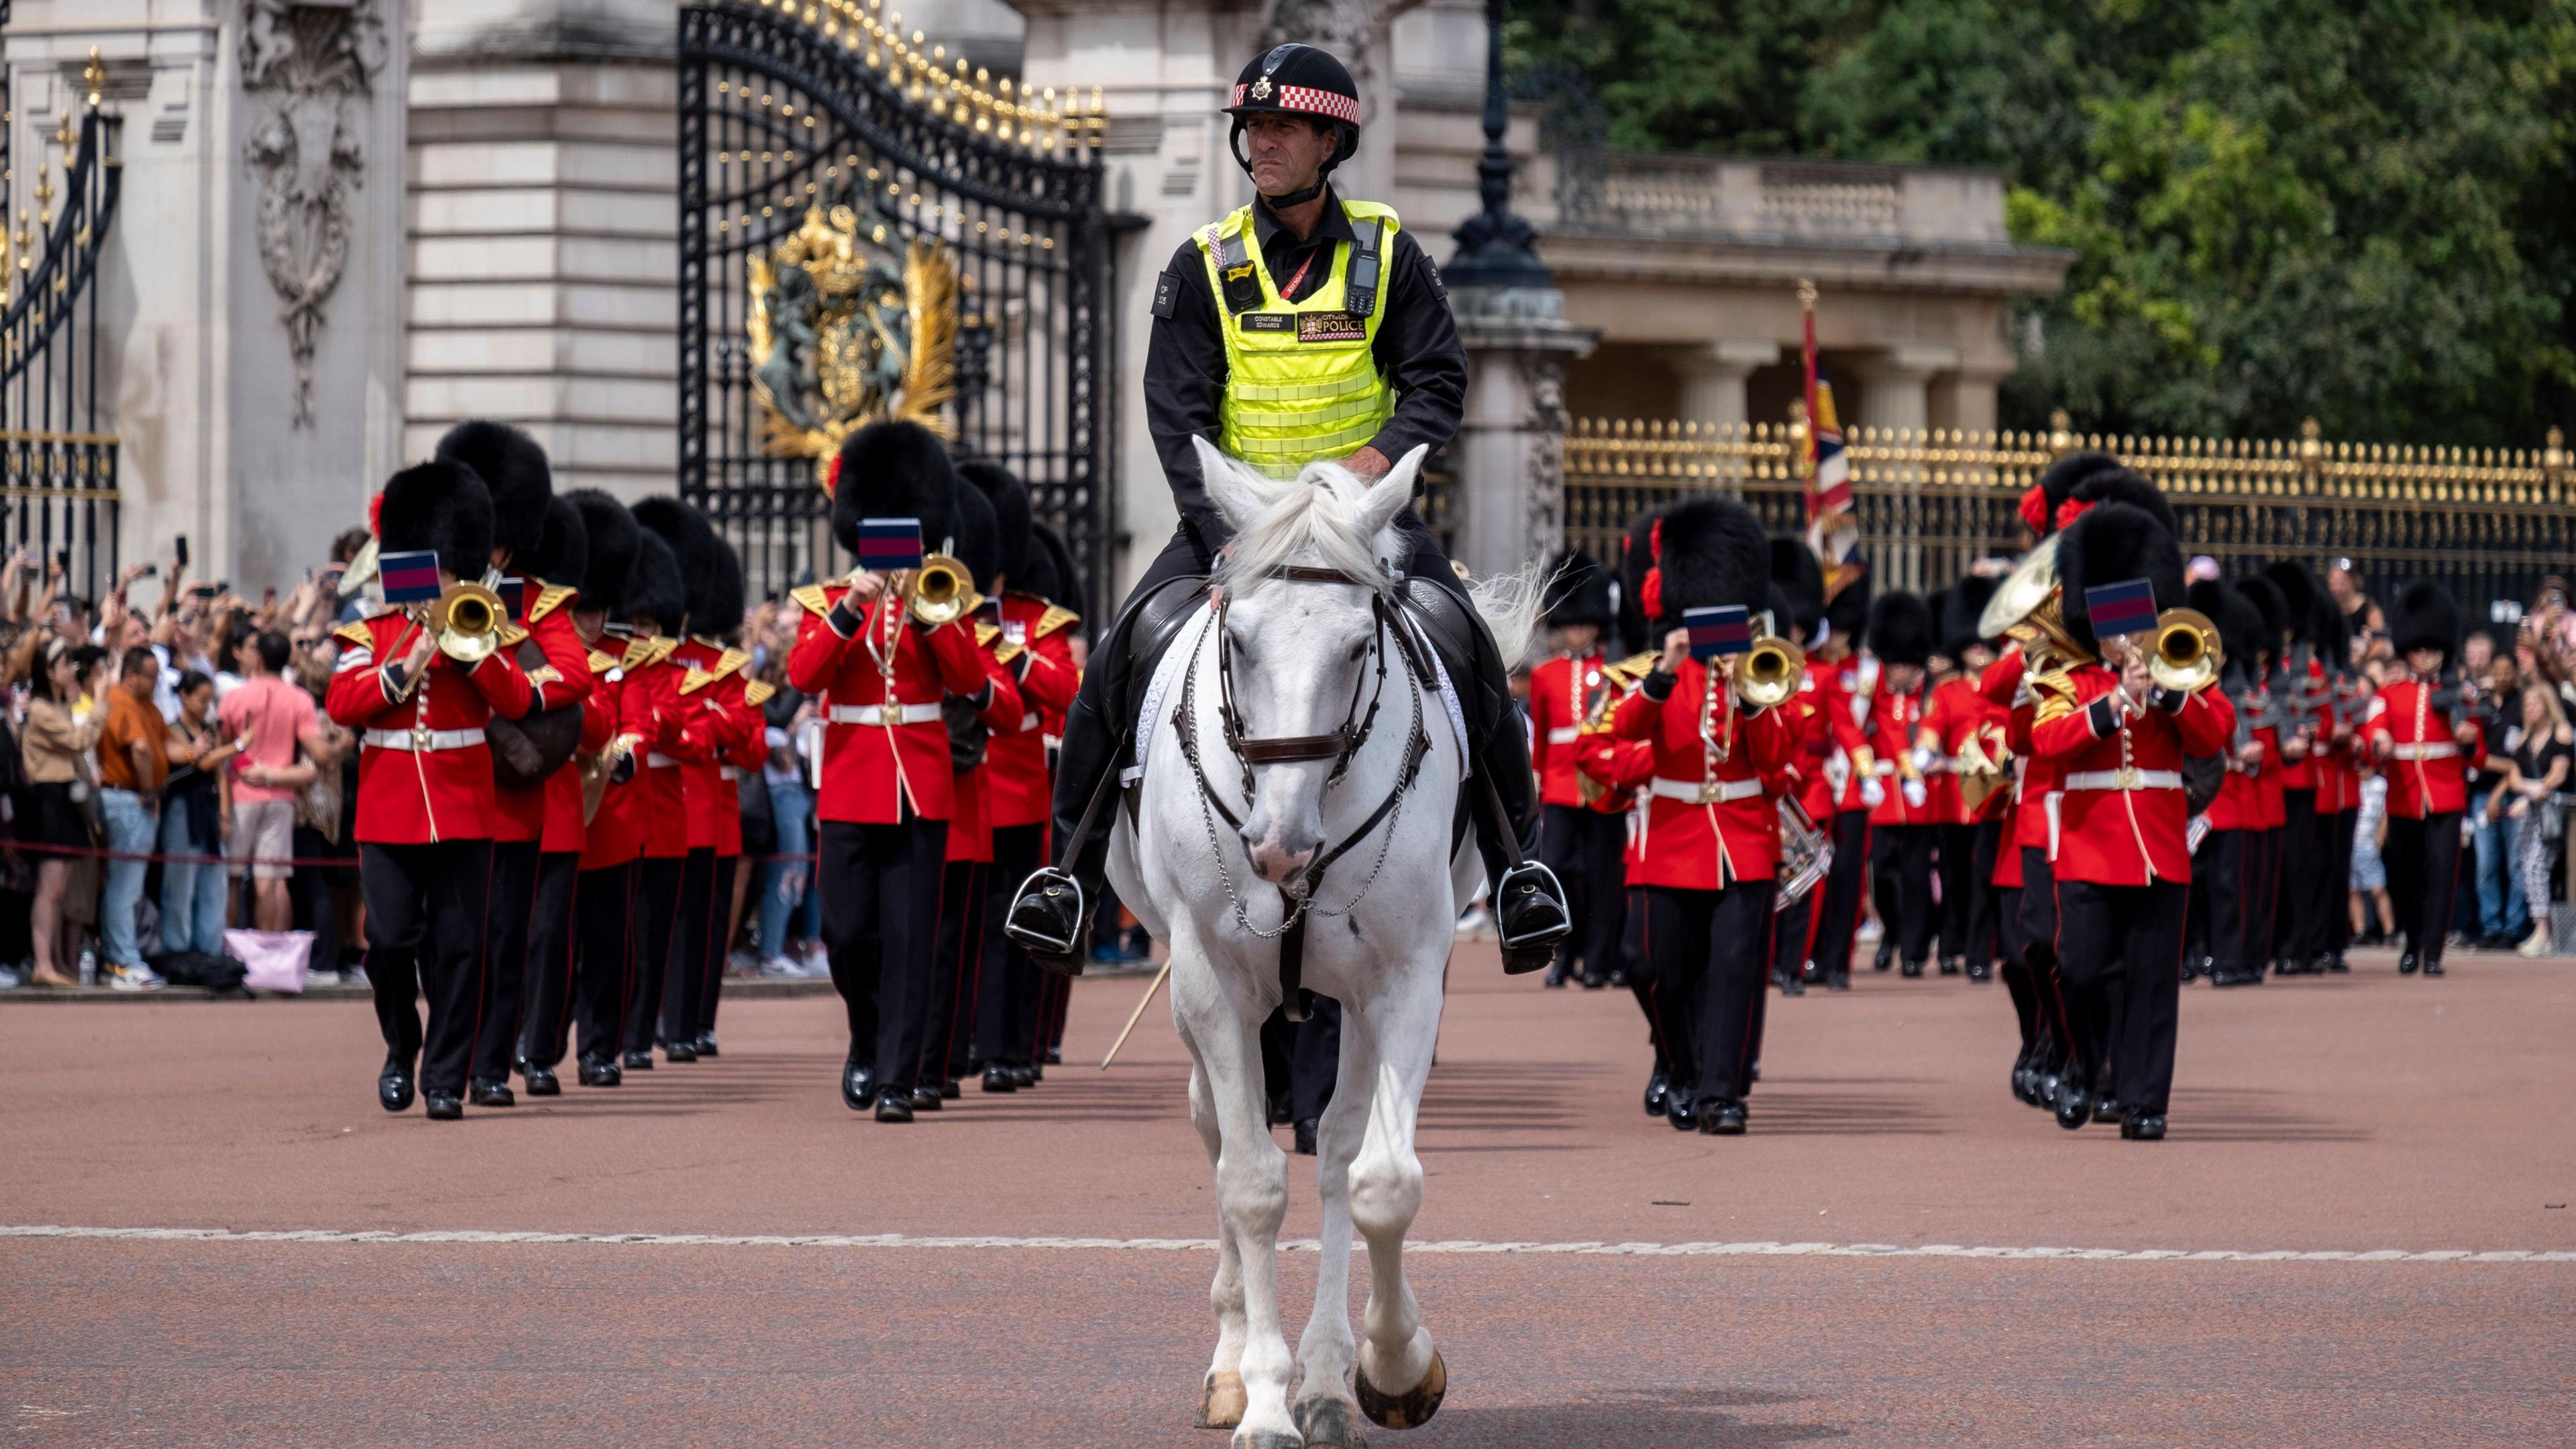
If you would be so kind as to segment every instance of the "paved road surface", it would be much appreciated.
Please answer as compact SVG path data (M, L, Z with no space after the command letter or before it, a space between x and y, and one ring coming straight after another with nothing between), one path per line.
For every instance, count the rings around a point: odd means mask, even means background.
M1454 1384L1436 1423L1381 1445L2576 1444L2576 1114L2576 964L2460 956L2443 982L2402 979L2378 956L2348 977L2187 996L2171 1141L2123 1145L2107 1127L2068 1135L2006 1095L2010 1010L1999 987L1872 977L1849 995L1776 1001L1749 1137L1684 1137L1638 1113L1643 1028L1623 994L1544 991L1462 951L1422 1130L1428 1194L1410 1267ZM1068 1064L1034 1094L968 1099L908 1128L878 1127L838 1105L835 1003L808 998L729 1005L723 1059L450 1125L375 1110L373 1018L356 1003L117 1003L0 1011L0 1226L218 1230L203 1237L0 1235L0 1443L325 1445L538 1443L573 1435L626 1445L1216 1445L1186 1424L1213 1335L1205 1298L1213 1211L1204 1160L1183 1117L1183 1054L1159 1011L1109 1074ZM1143 983L1080 983L1067 1055L1095 1062ZM1317 1260L1283 1259L1294 1339ZM562 1241L399 1241L417 1234L574 1234ZM1289 1234L1316 1231L1310 1178L1296 1184ZM1680 1253L1582 1250L1580 1244L1700 1245ZM871 1243L745 1241L890 1234Z

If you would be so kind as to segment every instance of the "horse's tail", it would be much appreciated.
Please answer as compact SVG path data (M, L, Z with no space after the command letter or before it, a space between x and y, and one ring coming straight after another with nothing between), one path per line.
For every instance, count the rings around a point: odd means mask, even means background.
M1517 666L1527 654L1534 635L1541 601L1541 563L1531 562L1515 572L1483 576L1469 581L1468 588L1474 607L1492 635L1507 670Z

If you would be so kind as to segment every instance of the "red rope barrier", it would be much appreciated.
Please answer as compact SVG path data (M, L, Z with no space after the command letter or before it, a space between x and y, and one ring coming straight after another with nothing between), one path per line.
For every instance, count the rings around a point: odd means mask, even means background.
M0 845L24 854L152 863L232 866L285 865L291 868L354 868L358 863L357 855L312 858L298 857L232 856L120 852L101 847L68 846L13 840L0 840ZM817 853L744 855L724 857L758 865L777 861L814 862L820 858Z

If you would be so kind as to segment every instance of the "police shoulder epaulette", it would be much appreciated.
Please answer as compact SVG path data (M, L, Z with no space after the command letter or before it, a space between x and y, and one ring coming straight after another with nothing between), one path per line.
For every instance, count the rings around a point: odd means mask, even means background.
M503 626L499 635L499 645L504 648L513 648L530 638L529 630L521 626L513 624Z
M332 637L355 647L373 647L372 631L366 621L360 620L344 624L335 629Z
M604 674L621 667L620 658L595 649L589 652L588 664L594 674Z
M828 614L833 603L823 584L810 584L792 590L790 596L794 601L809 612L818 615Z
M776 694L776 687L767 682L755 680L746 684L745 697L747 703L755 707L763 705Z
M1050 603L1042 613L1035 627L1034 637L1042 638L1080 622L1080 616L1069 609Z
M526 611L528 621L532 624L540 620L575 597L578 591L570 586L546 585Z

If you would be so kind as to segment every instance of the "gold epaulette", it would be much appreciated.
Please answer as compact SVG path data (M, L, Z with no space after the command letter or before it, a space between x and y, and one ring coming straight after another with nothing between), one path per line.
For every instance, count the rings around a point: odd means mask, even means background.
M2076 709L2077 686L2068 670L2061 668L2042 673L2030 679L2032 690L2040 699L2034 714L2034 724L2047 722L2073 713Z
M354 621L337 627L333 634L334 638L356 647L373 647L372 631L365 621Z
M575 597L578 591L571 586L545 585L534 602L526 608L527 621L532 624L540 620Z
M499 645L503 648L514 648L529 638L531 633L525 628L515 624L502 626L499 637Z
M671 659L681 641L676 638L657 636L651 641L652 651L647 663L660 663Z
M1651 672L1661 655L1653 652L1644 652L1604 666L1602 671L1604 675L1624 688L1634 688Z
M790 596L796 603L815 615L823 615L828 613L833 604L823 584L811 584L791 590Z
M747 703L755 707L763 705L776 694L776 687L765 681L753 680L746 685L745 698Z
M588 664L594 674L604 674L621 667L620 658L595 649L589 652Z
M619 667L631 672L641 668L652 661L654 647L658 640L650 636L631 638L619 661Z
M979 622L976 627L976 642L979 647L992 647L1001 634L1001 629L996 625ZM1004 643L994 651L997 661L1007 665L1024 652L1022 645Z
M1043 638L1052 633L1071 626L1080 622L1080 616L1069 609L1050 603L1036 622L1032 638Z
M693 666L688 668L679 689L680 693L685 696L695 692L713 680L716 676Z

